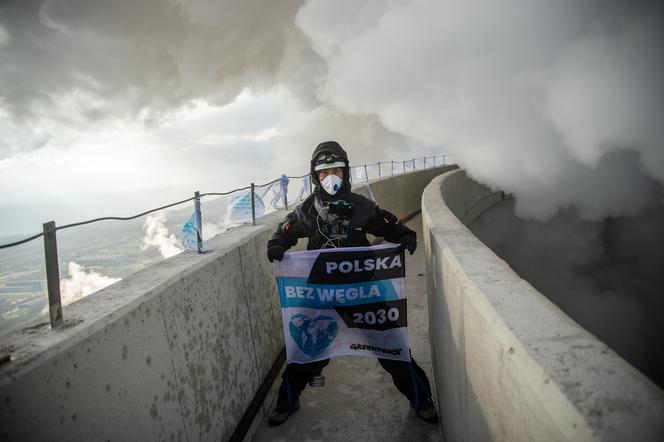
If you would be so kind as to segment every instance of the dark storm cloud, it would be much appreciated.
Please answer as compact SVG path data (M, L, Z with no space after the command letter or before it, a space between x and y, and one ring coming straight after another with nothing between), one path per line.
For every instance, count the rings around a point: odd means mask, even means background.
M212 103L223 104L230 102L247 86L259 89L271 87L277 80L288 42L299 37L291 23L300 1L284 1L268 12L260 1L227 2L127 1L45 0L9 1L1 7L0 24L4 29L7 41L0 48L0 100L8 116L19 122L39 123L40 119L61 120L71 123L91 122L108 117L149 118L196 98L204 98Z

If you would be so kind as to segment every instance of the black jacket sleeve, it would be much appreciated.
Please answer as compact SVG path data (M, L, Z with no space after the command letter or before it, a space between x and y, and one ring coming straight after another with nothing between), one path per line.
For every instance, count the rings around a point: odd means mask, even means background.
M298 238L306 237L308 234L302 222L301 223L302 217L301 206L297 206L293 211L288 214L283 222L279 224L274 234L267 244L268 249L274 245L279 245L285 250L286 250L297 244Z
M375 205L375 212L374 214L367 224L366 231L375 236L384 237L386 241L399 244L405 236L416 240L416 234L415 232L399 222L398 218L390 212Z

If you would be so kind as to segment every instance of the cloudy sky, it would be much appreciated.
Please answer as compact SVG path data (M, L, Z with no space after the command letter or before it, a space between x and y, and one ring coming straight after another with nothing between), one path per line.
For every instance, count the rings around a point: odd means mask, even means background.
M39 232L41 223L53 219L60 224L91 216L124 215L189 196L193 190L222 191L254 181L266 181L282 173L302 174L313 146L326 139L337 139L349 150L353 164L449 152L479 180L517 195L517 213L543 220L562 207L574 206L588 219L635 214L647 206L661 204L664 175L663 117L664 12L658 1L562 0L551 2L524 0L483 1L407 0L268 1L178 0L0 0L0 234Z

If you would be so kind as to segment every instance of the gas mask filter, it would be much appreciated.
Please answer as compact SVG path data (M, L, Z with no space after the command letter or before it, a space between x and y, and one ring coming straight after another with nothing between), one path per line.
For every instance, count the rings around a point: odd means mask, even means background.
M331 174L324 178L321 184L322 188L330 195L334 195L337 194L341 187L342 183L342 179L335 175Z

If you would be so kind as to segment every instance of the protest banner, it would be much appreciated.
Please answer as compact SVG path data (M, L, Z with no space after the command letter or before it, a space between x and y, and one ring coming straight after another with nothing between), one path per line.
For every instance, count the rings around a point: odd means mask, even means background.
M285 253L283 260L274 264L281 306L288 363L306 363L343 355L359 355L398 360L410 361L408 346L404 251L397 245L388 243L376 246L329 249Z

